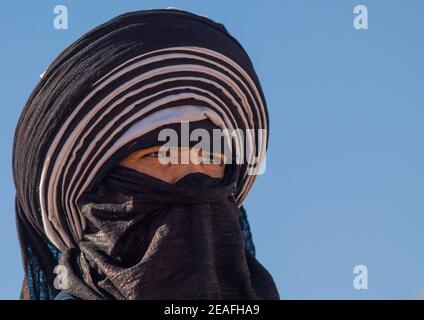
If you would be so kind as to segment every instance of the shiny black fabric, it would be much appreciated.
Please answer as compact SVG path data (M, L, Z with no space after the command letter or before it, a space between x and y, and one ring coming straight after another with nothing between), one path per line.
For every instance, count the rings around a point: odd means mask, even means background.
M79 299L279 299L278 293L271 276L247 249L239 219L239 212L233 196L237 174L226 174L224 179L213 178L201 173L191 173L172 184L118 165L101 183L95 191L85 194L78 203L81 211L89 221L89 225L79 246L64 253L60 263L68 269L69 288L65 292Z

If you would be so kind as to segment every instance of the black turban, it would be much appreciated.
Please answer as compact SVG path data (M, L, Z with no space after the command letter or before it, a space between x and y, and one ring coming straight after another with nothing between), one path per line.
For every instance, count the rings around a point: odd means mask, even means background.
M248 55L236 39L229 34L224 26L205 17L174 9L159 9L133 12L116 17L86 34L61 53L47 69L29 98L21 115L15 134L13 154L13 169L16 188L16 217L25 271L25 280L21 297L36 299L51 299L57 292L53 285L55 275L53 271L60 258L71 267L78 261L77 271L73 274L77 280L86 275L80 257L94 256L94 252L108 253L110 259L119 259L119 254L115 255L99 242L104 231L96 223L106 226L94 212L102 193L108 192L113 183L105 184L120 172L122 177L134 175L118 165L122 159L142 147L146 137L157 129L184 121L201 123L207 121L217 128L233 130L240 129L245 130L245 146L255 151L248 156L259 160L252 165L248 160L226 169L226 186L212 179L210 186L221 190L221 196L204 202L209 203L232 198L239 222L238 230L230 230L236 238L240 233L244 239L241 243L250 254L235 272L260 273L259 279L250 274L251 293L245 297L256 298L274 298L278 296L271 278L255 259L246 215L242 204L255 179L258 166L265 158L269 126L265 99L260 84ZM105 279L96 279L97 284L90 286L105 293L94 295L98 298L128 298L161 297L145 294L116 294L99 284ZM109 208L121 205L125 195L116 198L109 194ZM121 191L140 193L139 189L129 191L128 186L135 181L128 181ZM198 174L184 179L189 184L193 179L199 183ZM87 239L96 244L91 251L87 251ZM110 276L97 267L97 277ZM191 199L183 205L195 205L196 201ZM210 211L231 210L227 207L216 208ZM88 293L79 295L85 298L95 297ZM121 267L135 262L121 261ZM263 287L267 283L271 289L270 293ZM132 202L132 211L140 207ZM221 297L234 297L230 293ZM230 185L231 193L226 191Z

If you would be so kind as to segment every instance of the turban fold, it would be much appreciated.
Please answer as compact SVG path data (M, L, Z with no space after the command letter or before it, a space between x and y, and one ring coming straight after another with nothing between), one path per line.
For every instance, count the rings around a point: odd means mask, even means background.
M52 268L57 258L54 253L77 247L88 222L76 206L83 193L92 190L112 168L132 152L140 148L140 138L162 126L187 121L209 120L216 126L223 129L264 130L267 134L269 125L265 99L260 84L248 55L236 39L229 34L223 25L204 17L178 10L163 9L133 12L119 16L89 32L63 51L46 70L27 102L19 120L14 139L13 168L16 191L16 208L18 229L27 277L26 281L36 282L41 273L30 270L31 260L37 260L48 287L39 290L52 291ZM235 197L240 207L256 178L249 173L249 165L243 162L236 186ZM260 162L264 158L268 135L260 137L256 134L246 134L246 143L253 147ZM40 292L29 292L33 296L41 297Z

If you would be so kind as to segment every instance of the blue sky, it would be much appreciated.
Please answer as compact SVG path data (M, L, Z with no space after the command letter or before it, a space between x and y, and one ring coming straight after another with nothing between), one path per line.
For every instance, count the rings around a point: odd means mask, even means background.
M52 60L67 46L87 31L115 16L128 11L173 6L207 16L223 24L242 44L250 55L263 86L270 113L271 131L266 174L259 177L245 204L249 217L259 260L272 274L283 299L407 299L424 298L424 196L424 125L424 95L423 84L424 66L423 21L424 2L417 0L363 0L357 1L345 0L187 1L16 1L1 1L0 8L0 21L2 33L1 64L0 153L0 199L2 206L0 214L0 299L14 299L18 297L23 275L15 227L13 202L14 194L11 167L11 145L17 120L24 104L40 75ZM58 4L66 5L69 12L69 30L56 30L53 26L53 7ZM368 7L369 29L357 31L353 27L353 7L361 3ZM368 269L368 290L356 290L353 286L355 265L365 265Z

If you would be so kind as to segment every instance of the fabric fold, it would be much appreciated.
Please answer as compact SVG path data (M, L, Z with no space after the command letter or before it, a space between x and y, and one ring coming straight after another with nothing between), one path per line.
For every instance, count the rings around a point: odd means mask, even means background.
M71 249L61 260L61 264L71 270L67 293L82 299L278 299L278 293L271 276L247 250L239 220L239 212L233 193L235 180L231 174L224 179L213 178L203 173L191 173L182 178L175 184L170 184L128 168L118 166L108 175L95 191L85 194L78 204L82 213L89 223L78 248L80 253L75 257L75 249Z

